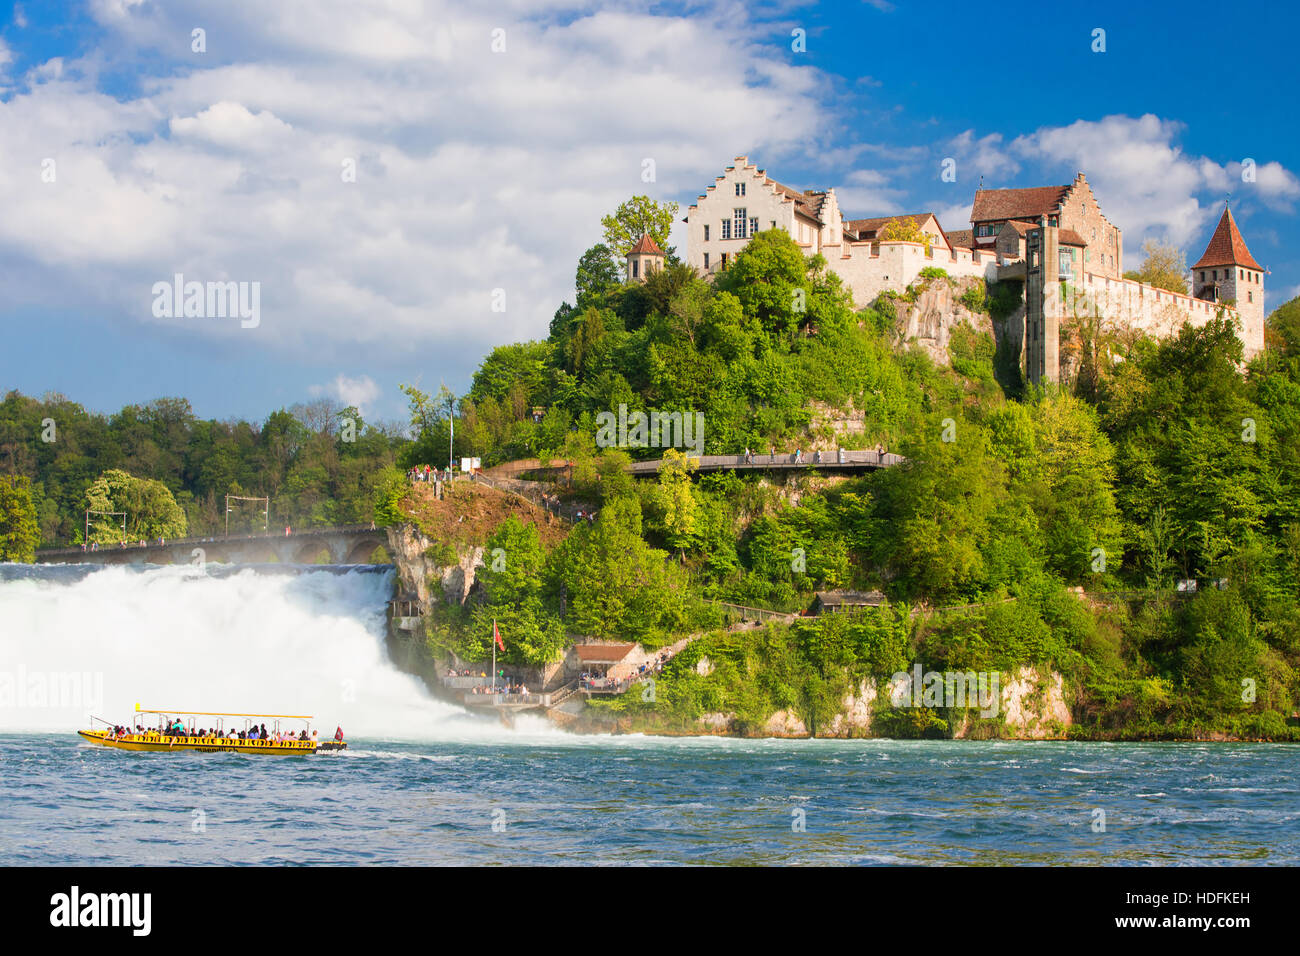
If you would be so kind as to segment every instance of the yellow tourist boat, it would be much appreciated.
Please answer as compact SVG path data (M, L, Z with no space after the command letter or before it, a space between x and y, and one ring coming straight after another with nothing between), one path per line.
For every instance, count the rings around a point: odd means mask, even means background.
M311 715L246 714L242 713L147 710L136 704L134 725L130 727L116 725L92 716L92 722L104 724L106 729L78 730L79 736L90 742L115 749L158 752L190 751L265 754L288 756L347 749L347 744L339 730L333 739L319 740L310 727ZM297 733L281 731L281 721L303 721L303 729ZM265 738L249 736L250 732L265 726L265 721L273 722ZM227 717L243 721L242 735L231 720L231 729L224 727ZM155 715L157 724L155 728L146 727L144 715ZM200 717L217 718L197 726Z

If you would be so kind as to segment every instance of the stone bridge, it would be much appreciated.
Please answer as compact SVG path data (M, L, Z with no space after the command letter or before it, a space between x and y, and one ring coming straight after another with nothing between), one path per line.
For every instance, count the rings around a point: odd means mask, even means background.
M285 535L281 532L241 535L186 538L158 543L99 546L98 550L83 550L81 546L37 551L36 563L157 564L187 564L203 562L226 564L282 563L287 564L374 564L377 549L390 547L386 530L366 525L311 529Z

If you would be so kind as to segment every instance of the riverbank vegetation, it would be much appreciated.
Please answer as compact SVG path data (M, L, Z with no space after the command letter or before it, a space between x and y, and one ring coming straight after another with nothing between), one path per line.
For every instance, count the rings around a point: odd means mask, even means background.
M1130 335L1108 353L1084 382L1006 395L994 375L992 338L971 328L953 335L949 365L938 365L919 349L895 346L890 321L875 310L853 311L834 277L780 234L760 234L712 286L671 267L642 285L580 285L578 306L562 308L548 341L494 351L475 380L479 395L496 401L489 383L510 380L500 369L527 356L531 373L513 379L516 406L543 406L568 429L553 453L574 462L574 481L600 514L655 550L684 590L706 599L797 611L820 589L879 589L895 607L926 611L907 619L895 658L872 657L881 611L864 611L850 624L827 618L743 632L710 631L661 674L653 705L634 694L600 707L640 715L638 726L691 726L708 712L728 711L748 728L775 709L794 709L809 726L822 724L862 677L887 678L900 658L938 669L1056 672L1066 678L1076 735L1099 737L1227 736L1282 739L1292 736L1300 657L1300 490L1293 465L1300 455L1300 305L1291 302L1270 316L1268 353L1246 364L1232 322L1224 316L1161 341ZM904 465L848 480L813 473L781 482L727 473L694 477L687 462L673 463L653 482L632 483L617 468L621 456L662 452L594 449L591 415L620 405L705 413L707 452L794 447L816 438L813 403L861 410L863 446L880 441L908 458ZM635 637L646 629L614 617L581 619L555 605L556 621L574 635ZM647 614L668 637L686 633L680 617ZM645 580L649 605L671 609L663 582ZM545 441L545 420L526 431L529 441ZM565 578L540 573L540 593ZM577 570L569 583L610 570ZM625 517L634 508L641 515L639 534Z
M432 653L484 659L495 619L506 640L505 660L530 666L556 660L575 637L636 640L653 649L702 632L661 674L655 702L628 697L601 705L649 727L692 728L705 714L726 711L752 729L776 709L795 712L808 727L823 727L863 678L882 678L916 660L929 669L1014 671L1025 666L1064 675L1076 734L1102 738L1188 736L1290 737L1300 678L1300 300L1270 315L1267 353L1245 364L1234 326L1223 316L1160 341L1132 334L1093 351L1086 377L1048 388L1003 390L992 335L969 326L954 330L946 365L899 336L885 305L857 311L821 257L808 258L783 232L760 232L712 283L673 261L643 283L624 283L606 245L589 250L578 265L575 303L561 306L545 340L502 346L484 358L466 398L409 391L415 439L362 424L350 443L339 436L339 415L277 412L259 426L197 421L183 402L165 401L104 419L56 397L41 401L11 393L0 406L0 472L32 478L28 494L44 541L74 536L91 483L114 467L166 485L194 531L216 527L224 493L263 493L297 524L411 517L400 467L444 456L452 414L458 452L493 461L527 457L569 462L563 494L596 514L551 543L520 521L505 519L490 533L474 598L464 607L438 604L430 620ZM653 449L595 447L595 415L620 407L705 414L705 453L881 444L907 457L903 465L847 479L813 471L784 479L726 473L696 475L686 457ZM717 601L799 611L822 589L882 591L888 608L741 631L722 631ZM663 455L668 463L655 480L633 481L623 468L633 458ZM918 713L894 733L935 733L944 716ZM42 418L59 421L59 441L40 442Z
M308 527L367 522L373 518L376 495L405 442L396 427L368 425L355 408L342 408L324 400L274 412L262 422L199 420L186 399L165 398L107 415L95 413L58 394L35 398L13 391L0 400L0 473L27 477L40 542L47 547L83 541L87 511L128 511L128 539L218 534L226 528L225 495L270 498L270 527ZM230 518L231 532L261 531L265 521L261 502L235 502ZM116 541L122 535L120 519L92 515L91 540Z

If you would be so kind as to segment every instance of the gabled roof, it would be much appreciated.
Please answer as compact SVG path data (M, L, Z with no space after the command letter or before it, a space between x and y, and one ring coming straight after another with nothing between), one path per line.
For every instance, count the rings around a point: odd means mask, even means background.
M1263 268L1252 257L1239 231L1229 208L1225 204L1225 209L1205 251L1201 258L1190 268L1195 269L1229 265L1236 265L1263 272Z
M1030 222L1022 220L1009 220L1003 228L1009 227L1016 231L1022 238L1030 231L1038 227L1037 222Z
M929 219L934 218L937 226L938 221L934 214L928 213L910 214L851 220L845 220L843 224L846 231L855 232L860 239L873 239L885 225L894 221L909 221L919 228L925 224Z
M965 248L969 249L975 247L974 233L972 229L963 229L961 230L949 230L944 232L947 237L950 245L954 248Z
M820 223L821 208L825 200L825 192L813 191L804 192L782 184L774 180L768 179L767 181L781 194L794 201L797 212Z
M972 223L1012 219L1031 218L1056 213L1070 185L1012 189L983 189L976 192L971 215Z
M661 256L665 255L662 250L651 236L647 234L643 234L632 248L626 255L643 254L648 254Z
M1062 227L1058 232L1058 243L1066 245L1084 247L1088 245L1081 235L1074 230ZM1004 229L1010 227L1022 237L1026 236L1029 232L1038 228L1038 223L1018 220L1009 220L1003 227Z

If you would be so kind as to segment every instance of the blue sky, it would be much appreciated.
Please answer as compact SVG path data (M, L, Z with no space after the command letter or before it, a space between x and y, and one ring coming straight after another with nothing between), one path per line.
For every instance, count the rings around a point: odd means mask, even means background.
M1168 239L1198 258L1228 194L1252 254L1267 268L1268 309L1300 292L1299 161L1288 68L1299 16L1289 5L1103 4L831 3L602 5L533 0L482 5L321 1L92 0L0 6L0 312L5 328L0 390L59 391L101 412L164 395L189 396L200 416L262 418L276 408L322 396L360 404L368 418L403 419L399 381L464 390L480 357L495 344L545 336L551 314L571 292L576 258L600 237L599 217L635 191L688 205L736 155L745 154L789 186L835 188L847 215L933 210L946 228L963 228L974 188L1060 184L1085 171L1108 217L1124 230L1127 268L1137 266L1144 237ZM153 286L179 273L191 280L259 283L262 308L255 328L233 319L155 316ZM643 159L655 159L656 182L641 182ZM946 157L956 162L956 183L938 177ZM505 312L492 311L493 289L505 289ZM1244 160L1254 160L1254 182L1242 181ZM804 30L805 51L793 50L793 30Z

